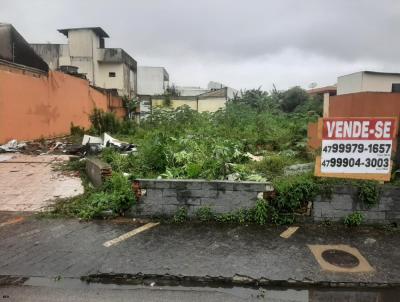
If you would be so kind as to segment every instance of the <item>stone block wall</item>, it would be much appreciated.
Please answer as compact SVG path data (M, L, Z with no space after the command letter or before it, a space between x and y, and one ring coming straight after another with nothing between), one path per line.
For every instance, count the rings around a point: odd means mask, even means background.
M184 207L188 210L188 215L193 216L199 208L206 207L210 207L214 213L221 214L230 212L246 208L250 208L254 206L258 198L265 192L269 192L273 191L271 183L249 182L219 181L195 180L162 180L136 179L133 186L138 200L134 213L137 216L173 216L179 208Z
M381 223L400 222L400 188L388 186L382 187L382 193L378 204L369 208L357 199L357 195L358 191L357 187L345 186L334 186L332 196L328 197L319 196L314 200L312 214L314 221L322 221L326 220L337 221L344 219L348 215L356 211L361 212L365 218L364 222L369 223Z

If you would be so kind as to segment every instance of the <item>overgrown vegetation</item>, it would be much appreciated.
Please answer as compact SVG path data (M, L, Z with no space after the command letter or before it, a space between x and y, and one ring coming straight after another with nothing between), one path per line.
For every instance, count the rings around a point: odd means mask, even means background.
M83 219L88 219L118 216L123 214L127 210L134 206L135 202L135 197L131 189L131 182L121 173L113 173L111 177L107 179L101 188L95 189L89 186L85 178L85 194L67 200L63 200L56 203L51 214L56 216L77 217ZM80 169L83 170L82 166Z
M221 215L213 214L210 208L200 208L196 214L197 219L203 222L214 221L226 223L289 224L294 221L296 213L304 213L307 209L308 203L318 194L331 195L333 181L313 177L312 172L289 176L285 172L285 168L291 165L312 162L315 155L307 151L307 123L315 120L322 114L322 99L318 97L311 97L298 86L285 91L279 91L274 88L270 93L259 89L244 91L226 104L226 108L213 113L192 111L187 105L173 110L169 103L169 97L175 95L177 91L167 91L165 108L155 108L150 117L138 124L132 120L120 121L114 114L95 109L90 116L91 126L90 133L99 135L105 132L112 134L118 138L138 145L138 152L123 155L110 148L103 149L100 158L111 165L114 172L113 178L99 190L88 188L83 196L76 198L67 206L61 203L56 212L84 218L100 217L106 210L118 214L129 208L135 201L128 182L122 173L127 173L133 178L230 179L235 180L272 181L276 192L266 200L260 199L254 208ZM379 189L374 182L360 182L358 198L368 206L373 206L379 198ZM187 210L181 207L172 219L179 224L187 220ZM136 110L137 99L125 99L125 105L131 113ZM355 213L346 220L350 225L360 217ZM82 133L81 129L71 125L71 132Z
M378 204L380 197L381 190L380 189L378 182L374 181L364 181L360 182L357 182L358 192L357 196L358 200L368 207L369 208L370 208Z
M354 212L345 217L344 222L345 225L351 227L357 226L361 225L364 219L364 217L362 213L358 212Z

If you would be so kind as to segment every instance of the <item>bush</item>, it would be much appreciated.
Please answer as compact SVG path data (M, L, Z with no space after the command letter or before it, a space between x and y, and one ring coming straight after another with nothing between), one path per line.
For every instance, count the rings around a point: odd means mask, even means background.
M104 216L114 216L121 215L135 205L135 197L132 191L130 181L120 173L114 173L104 184L98 191L87 187L84 194L71 199L62 201L56 204L52 214L73 217L78 217L84 219L100 218ZM106 214L107 210L111 213Z
M173 220L174 223L182 223L188 220L188 213L186 208L184 207L180 207L176 212L174 215Z
M214 219L214 215L210 207L202 207L196 211L196 216L199 221L204 222L208 222L213 220Z
M292 213L299 209L300 207L305 206L308 202L313 200L319 191L319 187L315 180L313 176L309 174L303 174L294 176L282 177L276 178L273 182L274 187L276 192L276 197L272 200L272 204L277 211L284 213Z
M345 217L344 222L345 225L348 226L357 226L361 225L364 219L364 217L362 213L358 212L353 212L355 213L349 214L349 215Z
M381 192L379 186L378 182L374 181L360 181L357 183L358 191L358 200L370 208L378 204L380 197Z
M121 127L121 121L116 117L114 113L108 112L104 112L102 109L94 108L93 112L90 114L89 119L92 125L91 130L94 134L100 135L105 132L112 133L116 133L120 131Z
M261 225L267 224L269 211L267 202L263 199L259 199L256 204L253 210L253 221L258 224Z

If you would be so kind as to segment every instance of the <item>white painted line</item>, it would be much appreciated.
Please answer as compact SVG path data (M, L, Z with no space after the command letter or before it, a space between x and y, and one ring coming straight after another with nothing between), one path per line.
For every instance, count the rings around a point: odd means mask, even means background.
M280 234L280 237L287 239L293 235L299 228L300 227L289 227L289 228Z
M24 218L22 217L18 217L14 218L5 222L1 223L0 222L0 227L1 227L12 224L18 223L24 220Z
M116 238L103 243L103 246L108 247L118 244L123 241L137 234L147 230L156 226L160 224L159 222L155 223L148 223L142 226L124 234Z

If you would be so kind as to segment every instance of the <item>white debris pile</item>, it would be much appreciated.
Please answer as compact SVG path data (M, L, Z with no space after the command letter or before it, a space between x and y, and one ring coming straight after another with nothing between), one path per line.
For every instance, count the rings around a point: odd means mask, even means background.
M99 137L87 135L84 135L82 142L82 146L87 146L88 153L96 153L100 152L103 148L110 147L116 149L122 153L126 154L134 152L137 152L137 146L114 138L108 134L104 132L103 137Z

